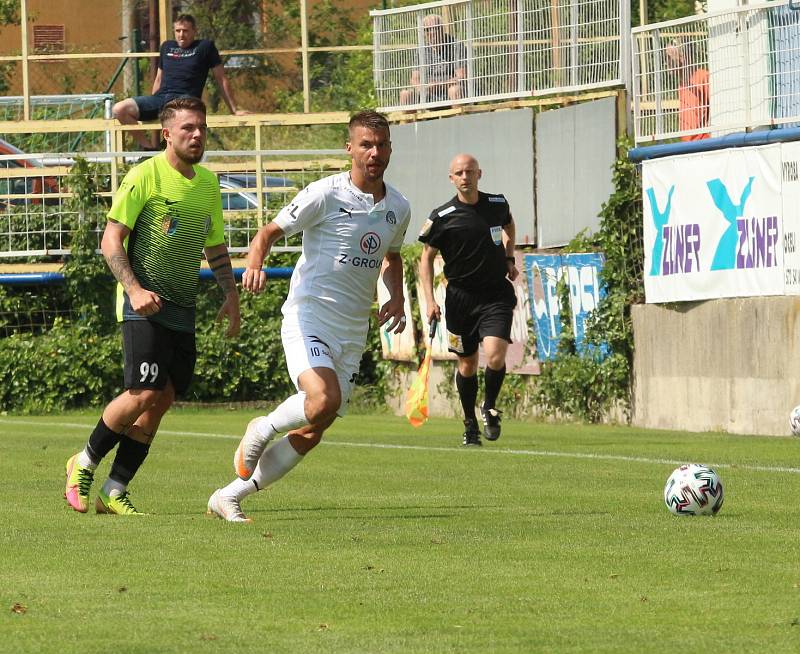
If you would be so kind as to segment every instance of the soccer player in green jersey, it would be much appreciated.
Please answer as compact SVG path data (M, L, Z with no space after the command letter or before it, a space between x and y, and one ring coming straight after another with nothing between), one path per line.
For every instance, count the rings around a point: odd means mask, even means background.
M218 318L228 318L227 336L236 336L240 327L239 299L228 250L224 242L221 198L218 180L212 172L198 165L204 153L207 132L205 104L197 98L183 97L168 102L159 114L167 150L133 168L126 176L114 197L100 248L117 282L117 319L121 322L124 356L124 391L106 406L84 449L67 461L65 499L76 512L88 511L90 488L97 465L118 444L109 477L99 491L95 506L98 513L139 515L129 498L127 486L145 459L162 418L176 397L186 391L193 375L196 356L195 337L195 315L198 274L203 253L225 296Z

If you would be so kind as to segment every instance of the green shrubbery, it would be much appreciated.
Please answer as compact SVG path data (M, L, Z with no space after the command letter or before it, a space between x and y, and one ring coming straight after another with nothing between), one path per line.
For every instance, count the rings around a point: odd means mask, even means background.
M122 353L120 332L113 315L114 282L102 258L96 254L98 225L104 225L106 208L97 205L91 194L101 183L96 168L79 159L68 182L74 195L71 208L80 218L71 243L71 255L63 268L67 284L60 287L0 287L0 314L15 314L38 306L45 312L54 304L70 309L71 319L56 319L54 325L42 333L19 333L0 339L0 377L5 381L0 390L0 410L20 412L53 412L85 406L102 406L122 390ZM202 402L271 401L295 392L286 368L280 336L281 306L288 291L288 279L271 279L264 294L241 294L242 332L235 340L224 337L226 326L215 321L223 296L215 281L201 281L198 296L197 327L198 357L193 385L184 400ZM382 360L378 327L372 324L361 369L359 398L372 406L382 406L391 364ZM270 258L270 266L293 266L297 254L279 254Z
M590 346L583 354L576 351L566 288L562 282L561 303L562 337L555 360L542 364L542 373L538 382L538 401L547 413L597 422L615 408L628 412L630 404L630 388L633 357L633 334L630 313L631 305L643 299L642 265L643 257L641 207L641 184L637 168L625 157L630 144L623 140L619 145L620 157L614 166L613 179L615 190L601 210L600 230L591 241L581 234L567 248L572 251L600 250L606 256L600 278L606 287L606 295L593 313L586 330L586 341ZM600 344L606 344L607 355L600 354Z
M122 354L120 338L98 333L92 324L73 324L57 320L53 328L43 335L17 334L0 340L0 376L3 380L0 390L0 410L43 413L99 404L120 392L122 381L121 368Z
M5 381L0 394L0 410L26 412L57 411L74 407L103 405L122 389L122 357L119 330L112 317L113 282L101 257L95 255L97 226L105 220L102 206L89 210L92 184L100 182L89 165L81 161L76 167L73 183L81 223L72 243L72 256L65 267L67 285L55 293L71 307L72 321L60 320L44 335L20 334L0 339L0 374ZM614 168L615 191L601 211L601 230L591 241L580 235L569 247L574 251L601 250L607 258L601 276L608 289L587 329L587 341L592 344L606 343L608 354L576 353L567 301L562 302L563 335L556 360L543 364L540 378L510 376L500 400L503 409L516 416L542 412L597 422L613 408L628 408L633 347L630 306L642 298L641 192L637 169L622 157ZM294 391L286 369L280 337L280 308L288 289L288 280L270 280L267 291L257 297L244 292L241 297L243 332L234 340L224 338L224 326L214 321L223 298L214 281L202 282L198 298L197 336L198 352L195 380L185 400L203 402L274 401ZM354 401L372 409L384 407L386 395L392 391L396 364L382 359L379 331L373 320ZM16 311L39 302L34 289L0 289L0 313ZM419 246L404 249L408 287L414 292ZM292 266L295 255L281 255L269 260L272 266ZM416 324L420 325L417 302L411 301ZM445 393L453 393L449 382Z

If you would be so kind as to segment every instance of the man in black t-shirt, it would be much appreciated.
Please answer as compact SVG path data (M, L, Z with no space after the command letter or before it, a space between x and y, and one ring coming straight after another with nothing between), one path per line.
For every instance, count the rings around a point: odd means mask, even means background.
M233 115L244 115L250 112L237 108L219 53L213 41L205 39L196 39L197 29L194 17L188 14L182 14L174 22L175 39L166 41L161 45L157 72L152 89L152 95L128 98L115 104L112 110L113 116L123 124L132 124L157 118L163 106L169 101L177 97L188 96L200 98L210 70L218 84L222 97ZM132 136L143 149L150 150L157 149L157 143L147 131L132 131Z
M436 255L440 252L444 260L444 275L447 281L445 305L449 349L458 356L456 384L464 415L465 430L462 441L465 446L480 446L481 442L475 411L478 389L478 345L482 343L487 365L484 374L485 397L481 408L485 439L493 441L500 437L500 412L495 406L506 372L505 359L510 337L516 295L511 282L519 275L514 259L515 227L508 203L504 196L483 193L477 189L481 173L477 160L469 154L459 154L450 163L449 177L457 190L456 196L433 211L423 226L418 239L425 244L420 263L420 279L426 300L428 320L441 318L441 310L433 296L433 265Z

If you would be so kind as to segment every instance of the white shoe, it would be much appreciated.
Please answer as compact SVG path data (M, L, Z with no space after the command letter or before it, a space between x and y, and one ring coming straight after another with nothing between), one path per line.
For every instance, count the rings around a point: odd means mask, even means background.
M208 501L207 508L207 515L215 515L220 518L230 522L237 522L250 523L253 521L245 515L242 510L238 499L221 495L221 489L217 489L211 496Z
M242 438L234 456L234 469L238 477L245 481L249 480L255 470L261 456L269 443L274 438L275 433L264 417L257 417L249 422L245 434ZM267 430L266 434L258 429L260 423Z

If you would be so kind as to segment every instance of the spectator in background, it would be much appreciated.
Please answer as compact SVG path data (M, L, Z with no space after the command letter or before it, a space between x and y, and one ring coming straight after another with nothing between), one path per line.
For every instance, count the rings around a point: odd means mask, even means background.
M188 96L200 98L210 70L219 87L221 94L231 113L235 115L244 115L250 113L237 107L218 51L213 41L205 39L196 39L197 29L194 17L188 14L181 14L174 22L175 39L166 41L161 45L157 72L152 89L152 95L127 98L115 104L112 110L114 118L127 125L155 119L165 104L176 97ZM149 132L133 131L131 136L145 150L158 150L158 142Z
M462 84L465 77L464 63L466 58L463 46L445 31L441 15L431 14L423 19L424 44L421 67L412 71L410 79L411 88L400 90L400 104L407 105L419 102L438 102L446 100L459 100L462 96Z
M707 126L709 121L709 71L705 68L688 61L680 44L673 42L665 48L665 56L670 70L676 73L678 81L678 125L680 131L696 130ZM696 133L682 136L681 141L692 141L710 138L710 133Z

